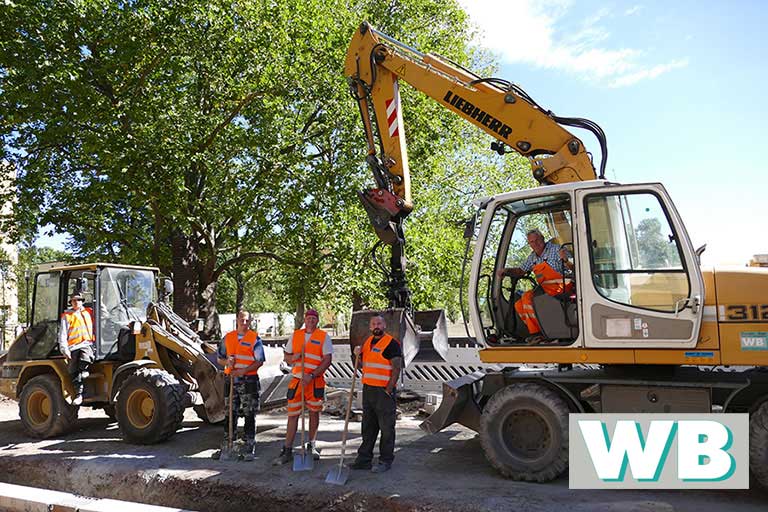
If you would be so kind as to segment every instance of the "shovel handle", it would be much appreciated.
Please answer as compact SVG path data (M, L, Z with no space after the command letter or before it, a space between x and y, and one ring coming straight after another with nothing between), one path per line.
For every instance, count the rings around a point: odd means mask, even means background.
M355 355L355 360L353 370L353 374L349 396L345 418L344 428L342 434L342 441L340 461L339 463L340 471L343 467L349 422L351 414L351 409L354 395L358 364L359 364L360 355L359 353Z
M229 418L228 427L228 448L231 452L233 444L233 409L234 387L234 376L230 368L230 373L229 375L230 379L229 401L228 414Z

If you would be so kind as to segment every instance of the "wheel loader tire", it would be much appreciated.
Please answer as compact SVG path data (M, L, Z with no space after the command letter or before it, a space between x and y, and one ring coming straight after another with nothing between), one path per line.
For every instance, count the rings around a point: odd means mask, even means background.
M211 422L208 418L208 416L204 405L193 405L193 409L199 418L200 419L207 424L220 425L224 423L224 420L216 422Z
M173 375L163 370L155 368L141 368L125 379L119 389L116 409L118 425L125 440L135 444L152 444L164 441L171 437L181 425L184 412L183 398L184 394L183 388Z
M505 387L492 396L483 411L480 422L480 441L487 459L502 475L513 480L537 482L547 482L560 476L568 467L568 405L559 395L545 387L534 383L520 383Z
M750 461L750 467L753 477L764 489L768 489L768 401L766 401L753 412L750 417L750 435L749 439Z
M20 395L19 406L19 412L22 423L27 433L31 436L37 438L47 438L63 434L73 429L77 422L78 407L68 404L64 398L61 388L61 382L57 376L45 374L34 377L25 384Z
M108 404L103 407L103 409L104 413L108 416L111 421L117 421L116 408L117 407L113 404Z

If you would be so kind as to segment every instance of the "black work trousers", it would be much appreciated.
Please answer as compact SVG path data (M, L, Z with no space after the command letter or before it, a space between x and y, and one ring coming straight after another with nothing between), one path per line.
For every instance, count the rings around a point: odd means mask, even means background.
M380 431L381 437L379 445L379 462L391 464L394 459L396 411L396 401L394 396L387 393L384 387L364 385L363 390L362 443L358 450L356 462L367 463L372 461L374 446Z
M92 343L71 351L70 358L68 365L68 371L74 387L75 395L82 395L84 387L84 372L88 372L90 367L94 360L94 351Z
M247 376L236 379L234 386L233 401L232 405L233 409L233 431L235 439L237 438L237 424L239 416L244 418L244 440L248 443L253 443L255 440L256 428L256 416L260 408L260 386L258 376ZM225 381L225 419L224 423L225 439L227 439L229 430L229 389L230 381L228 377Z

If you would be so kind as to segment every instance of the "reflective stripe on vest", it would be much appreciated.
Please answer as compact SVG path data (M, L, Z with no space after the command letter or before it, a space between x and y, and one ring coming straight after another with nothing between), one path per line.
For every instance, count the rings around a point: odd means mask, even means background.
M534 266L533 269L537 281L548 295L554 296L570 290L572 287L572 281L569 279L563 279L563 275L555 270L545 261Z
M85 341L94 342L92 314L87 308L83 308L78 311L66 310L61 316L66 319L68 328L67 335L67 341L69 348Z
M383 356L383 352L389 345L389 343L394 341L392 337L388 334L384 334L380 340L373 346L373 336L370 336L365 342L362 349L363 365L363 373L362 382L370 386L385 387L388 383L392 374L392 365L390 361Z
M234 355L235 359L234 369L239 369L246 368L255 362L254 353L254 349L258 339L258 334L251 330L246 331L242 339L238 340L238 334L236 330L228 333L224 339L227 357ZM249 371L244 375L257 375L259 369ZM232 369L228 367L225 370L225 374L229 375Z
M306 334L306 329L299 329L294 331L291 344L293 354L300 355L303 347L304 351L304 373L311 373L320 366L323 358L323 345L327 336L326 332L320 329L315 329L310 336L309 342L305 346ZM298 378L302 373L300 360L293 363L292 374ZM324 372L315 378L315 387L321 387L325 385Z

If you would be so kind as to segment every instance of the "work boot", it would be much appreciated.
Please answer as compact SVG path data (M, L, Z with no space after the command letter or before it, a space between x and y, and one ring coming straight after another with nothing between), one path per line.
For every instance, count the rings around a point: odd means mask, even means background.
M316 461L320 460L320 450L314 445L316 444L309 442L311 443L306 443L306 451L312 455L313 460L317 460Z
M351 469L358 470L371 470L372 468L372 464L371 462L367 462L356 460L349 466Z
M255 441L247 441L244 450L243 456L243 460L247 462L253 461L255 458Z
M72 404L76 406L80 406L83 402L83 398L82 394L77 394L79 395L76 395L72 403Z
M277 466L289 463L293 460L293 451L292 447L287 447L283 446L281 450L280 454L277 458L273 460L273 465Z
M374 473L383 473L389 471L391 468L392 463L383 462L379 462L376 466L372 467L371 471Z

